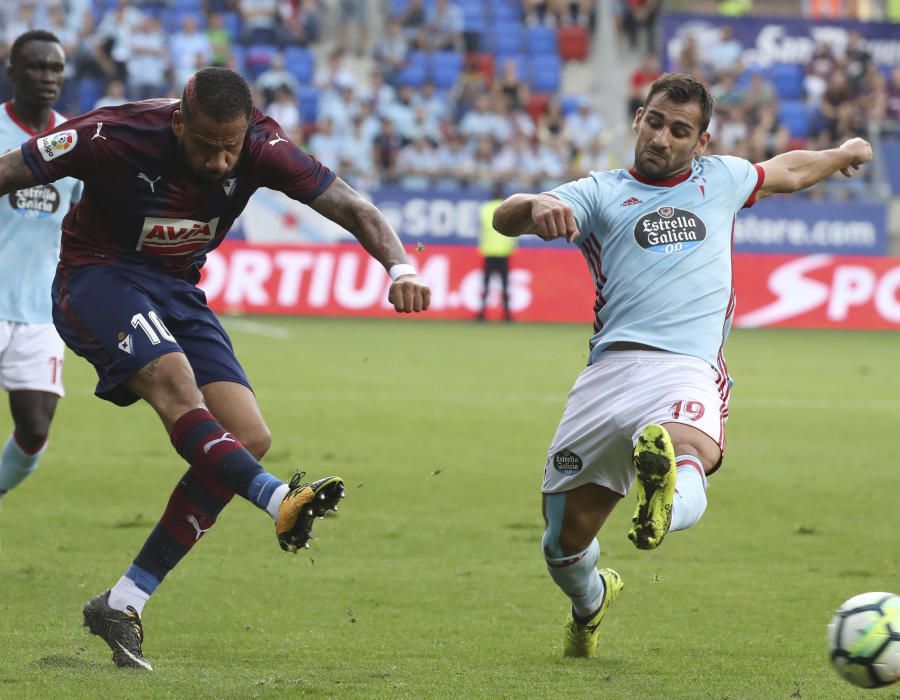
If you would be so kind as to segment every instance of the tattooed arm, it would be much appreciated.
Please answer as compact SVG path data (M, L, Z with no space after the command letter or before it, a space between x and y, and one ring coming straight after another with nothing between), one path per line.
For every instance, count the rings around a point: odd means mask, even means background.
M332 184L309 204L314 210L351 232L359 241L368 253L382 264L388 270L395 265L408 264L408 258L398 237L380 211L339 178L335 178ZM398 312L418 312L428 308L430 297L430 289L414 273L399 276L390 287L389 300Z
M25 164L21 149L15 148L0 157L0 196L4 196L10 193L39 184L31 170Z

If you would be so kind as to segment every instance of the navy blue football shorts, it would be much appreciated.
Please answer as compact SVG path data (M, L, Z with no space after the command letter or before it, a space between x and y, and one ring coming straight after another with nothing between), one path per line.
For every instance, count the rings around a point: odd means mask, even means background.
M236 357L229 337L207 304L205 294L193 284L161 270L143 266L118 264L100 264L76 268L59 267L52 287L53 321L60 335L68 346L94 366L99 378L95 391L96 396L121 406L131 405L140 398L125 386L125 382L154 359L172 352L183 352L192 367L199 388L214 381L233 381L251 388L248 378Z

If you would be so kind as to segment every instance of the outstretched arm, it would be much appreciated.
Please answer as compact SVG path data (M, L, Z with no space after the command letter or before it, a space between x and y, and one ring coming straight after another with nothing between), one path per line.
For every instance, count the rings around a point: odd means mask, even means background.
M39 184L31 170L26 165L21 150L16 148L0 156L0 196L4 196L10 193Z
M495 230L509 237L514 237L526 234L534 234L545 240L552 240L563 236L570 243L580 234L572 208L552 194L542 193L540 194L516 194L506 199L494 213L493 226Z
M764 182L757 195L757 200L770 195L780 193L793 193L809 187L829 177L839 171L847 177L851 177L853 172L872 159L872 147L865 139L854 138L847 141L838 148L820 151L789 151L760 164L765 173Z
M409 261L398 237L379 210L338 177L332 184L309 204L314 210L351 232L359 241L368 253L377 260L389 271L396 265L409 265ZM430 303L430 289L419 279L410 265L407 272L397 275L391 286L388 298L398 312L406 313L424 311Z

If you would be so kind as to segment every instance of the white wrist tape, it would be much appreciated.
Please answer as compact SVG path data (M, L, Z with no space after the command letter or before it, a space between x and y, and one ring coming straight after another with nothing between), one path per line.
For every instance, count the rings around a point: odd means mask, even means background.
M417 273L414 267L410 264L394 264L388 271L390 277L394 282L400 277L406 275L416 275Z

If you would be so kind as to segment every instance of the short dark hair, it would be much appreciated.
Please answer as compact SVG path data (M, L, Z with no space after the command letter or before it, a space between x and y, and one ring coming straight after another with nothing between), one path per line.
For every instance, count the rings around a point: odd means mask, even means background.
M187 120L198 111L220 123L231 122L243 116L249 120L253 110L252 96L247 82L237 73L229 69L218 67L200 69L188 80L183 92L180 109Z
M41 41L55 43L61 45L61 42L57 36L49 31L38 29L26 31L16 38L13 43L9 55L9 65L13 66L20 55L25 45L32 41Z
M669 100L681 104L697 102L701 108L700 133L704 133L708 128L715 104L715 100L704 85L686 73L665 73L652 83L644 104L648 105L656 94L663 93Z

